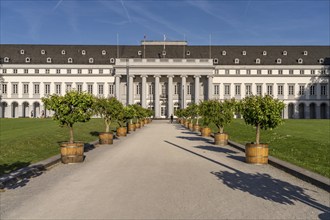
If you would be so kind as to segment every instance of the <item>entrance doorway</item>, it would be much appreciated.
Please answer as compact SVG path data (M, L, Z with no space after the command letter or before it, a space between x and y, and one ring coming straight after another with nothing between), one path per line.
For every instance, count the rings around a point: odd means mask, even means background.
M167 114L167 107L165 106L161 106L161 110L160 108L161 112L161 115L160 113L161 118L166 118Z

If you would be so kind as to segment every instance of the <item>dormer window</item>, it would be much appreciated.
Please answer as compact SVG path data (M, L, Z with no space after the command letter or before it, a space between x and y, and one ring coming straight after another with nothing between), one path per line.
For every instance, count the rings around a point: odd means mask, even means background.
M226 51L222 51L222 55L225 56L226 55Z
M267 51L263 51L262 55L263 54L265 57L267 55Z
M307 56L308 55L308 51L304 51L303 54L303 55Z
M93 58L89 58L89 63L94 63L94 59Z
M102 55L106 55L106 51L104 50L102 50Z
M25 54L25 52L22 48L22 50L20 50L20 54L23 54L21 55Z
M115 59L114 58L110 58L110 63L114 64L115 63Z
M51 63L52 61L52 60L49 56L47 59L47 63Z
M138 56L141 56L142 55L142 51L140 49L138 52Z
M73 59L72 58L68 58L68 63L73 63Z
M41 50L41 54L43 55L47 52L45 50Z
M10 57L5 57L4 60L5 63L8 63L10 59L8 58Z
M218 59L216 58L214 58L213 61L214 64L218 64Z
M245 55L247 54L246 51L242 51L242 55L246 56Z
M298 61L299 64L302 64L303 63L303 59L301 58L299 58Z
M66 53L65 49L64 51L63 49L61 52L62 55L65 55Z
M84 50L82 50L82 55L86 55L86 51Z
M237 58L235 58L234 62L236 63L234 64L239 64L239 59Z
M285 57L287 55L287 51L283 51L282 53Z
M260 59L258 58L255 60L256 64L260 64Z
M324 59L322 58L320 58L319 61L320 64L323 64L324 63Z
M165 56L166 55L166 51L164 51L166 50L162 51L162 55Z
M26 57L25 60L26 63L30 63L31 59L28 57Z
M279 57L276 61L277 64L281 64L282 61Z
M190 51L188 51L190 50L186 51L186 55L189 56L190 56Z

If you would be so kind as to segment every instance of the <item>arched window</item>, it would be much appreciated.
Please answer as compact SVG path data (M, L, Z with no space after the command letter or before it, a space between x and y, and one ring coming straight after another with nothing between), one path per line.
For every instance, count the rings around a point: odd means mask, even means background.
M94 59L93 58L89 58L89 63L94 63Z
M68 63L73 63L73 59L71 57L69 58L68 59Z
M86 55L86 51L84 50L82 50L82 55Z
M106 55L106 51L104 50L102 50L102 55Z
M287 51L283 51L282 53L285 57L287 55Z
M282 62L282 61L279 57L276 61L277 64L281 64Z
M236 63L234 64L239 64L239 59L237 58L235 58L234 62Z
M226 55L226 51L224 51L226 50L222 51L222 55L225 56Z
M299 58L298 61L299 64L302 64L303 63L303 59L301 58Z
M260 64L260 59L258 57L255 62L257 63L255 64Z
M64 51L63 49L61 52L62 55L65 55L66 53L65 49Z
M26 57L25 60L26 63L30 63L31 59L28 57Z
M51 63L52 62L52 58L48 57L47 59L47 63Z
M45 50L41 50L41 54L43 55L47 52Z
M22 48L20 51L20 55L21 53L22 55L26 53L25 52Z
M10 59L8 58L10 57L5 57L4 60L5 63L8 63Z

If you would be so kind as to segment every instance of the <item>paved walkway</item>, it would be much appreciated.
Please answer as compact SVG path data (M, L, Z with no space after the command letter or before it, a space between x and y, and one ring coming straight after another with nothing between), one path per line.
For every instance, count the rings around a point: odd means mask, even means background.
M298 179L271 166L255 166L244 163L244 155L230 146L221 148L213 145L208 140L196 135L176 124L170 124L164 121L155 121L125 138L115 141L114 145L100 147L88 152L85 163L74 165L58 165L36 178L32 179L23 187L1 193L1 219L298 219L330 219L329 204L330 197L329 193Z

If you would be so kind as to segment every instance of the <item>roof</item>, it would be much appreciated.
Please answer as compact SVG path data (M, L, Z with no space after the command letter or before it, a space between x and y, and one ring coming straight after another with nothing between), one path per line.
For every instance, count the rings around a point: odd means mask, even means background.
M0 63L23 64L27 64L26 58L30 59L29 64L47 64L47 58L51 58L51 64L70 64L67 59L72 58L72 64L90 64L90 58L93 58L93 64L110 64L110 58L158 58L181 59L218 59L217 65L258 65L255 60L260 59L260 65L330 65L330 46L200 46L168 45L165 46L166 55L164 55L164 45L67 45L36 45L2 44L0 47ZM23 49L24 54L20 54ZM43 55L41 51L46 51ZM85 51L85 56L81 53ZM324 60L323 64L320 60Z

